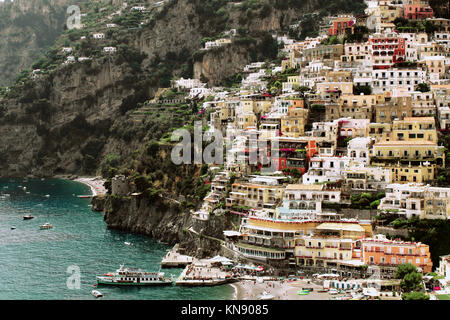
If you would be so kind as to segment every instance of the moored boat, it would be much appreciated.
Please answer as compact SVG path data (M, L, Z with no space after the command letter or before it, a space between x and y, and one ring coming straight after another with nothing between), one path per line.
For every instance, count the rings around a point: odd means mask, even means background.
M52 226L50 223L46 223L42 225L41 224L40 229L49 229L53 228L53 224Z
M164 273L162 272L146 272L136 268L125 268L122 264L119 269L114 272L110 273L106 273L102 276L97 276L97 283L103 285L113 285L136 286L147 286L154 285L152 286L172 285L173 279L171 278L165 278Z
M103 297L103 295L100 291L96 290L92 290L91 293L92 295L96 297L96 298Z

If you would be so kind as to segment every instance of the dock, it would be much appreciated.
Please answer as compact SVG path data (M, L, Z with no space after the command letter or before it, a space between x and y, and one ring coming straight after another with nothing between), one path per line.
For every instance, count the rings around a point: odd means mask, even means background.
M172 249L172 250L167 253L162 260L161 265L162 268L183 268L193 263L194 262L194 258L190 256L178 253L178 245L175 245Z
M193 264L186 267L175 282L175 286L212 286L225 284L233 281L230 274L217 268L206 267L202 266L197 266Z

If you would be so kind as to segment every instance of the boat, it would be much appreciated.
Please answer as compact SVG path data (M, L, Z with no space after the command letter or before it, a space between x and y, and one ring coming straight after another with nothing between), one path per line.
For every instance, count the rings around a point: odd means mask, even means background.
M100 291L96 290L92 290L91 293L94 297L99 298L99 297L103 297L103 295Z
M297 290L297 295L307 295L311 292L308 290L299 290L298 292Z
M11 230L15 230L16 228L17 227L13 226L12 225Z
M335 295L338 294L338 291L335 289L331 289L327 292L331 295Z
M145 272L140 269L136 268L126 268L122 264L116 272L106 273L102 276L97 276L97 283L104 285L114 285L131 286L162 285L172 285L173 280L171 276L171 278L165 278L163 272Z
M84 199L88 198L92 198L94 196L90 195L79 195L76 197Z
M270 294L265 291L258 297L258 300L272 300L276 297L274 295Z
M124 242L125 245L131 246L133 244L129 242Z
M48 198L51 196L47 194L47 195L44 196Z
M25 215L23 218L23 220L30 220L34 218L34 216L30 215Z
M46 223L42 225L41 224L40 229L50 229L54 227L49 223Z

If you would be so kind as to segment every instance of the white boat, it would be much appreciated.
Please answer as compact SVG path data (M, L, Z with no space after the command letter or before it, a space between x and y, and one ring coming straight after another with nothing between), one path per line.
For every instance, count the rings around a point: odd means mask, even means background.
M16 228L17 227L13 226L12 225L11 230L15 230Z
M48 198L51 196L47 194L47 195L44 196Z
M270 294L265 291L258 297L258 300L272 300L276 297L274 295Z
M133 244L129 242L124 242L125 245L131 246Z
M40 226L40 229L50 229L54 227L49 223L48 222Z
M135 286L140 286L153 285L157 286L166 285L172 285L173 281L172 277L169 279L164 277L164 272L146 272L136 268L125 268L122 264L119 269L114 273L107 273L102 276L97 276L97 284L110 285Z
M96 298L103 297L103 295L100 291L96 290L92 290L91 293L92 295L96 297Z
M333 288L328 291L328 292L330 295L334 295L338 294L338 291L335 289Z

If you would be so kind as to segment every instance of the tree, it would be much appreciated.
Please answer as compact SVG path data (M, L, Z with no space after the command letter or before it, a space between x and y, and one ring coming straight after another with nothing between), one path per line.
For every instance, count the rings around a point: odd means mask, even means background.
M421 83L417 85L415 89L418 91L423 92L429 92L430 90L430 86L426 83Z
M398 266L394 277L398 279L402 279L401 284L402 291L407 293L420 290L423 288L422 283L422 274L418 272L416 267L410 263L406 263Z

